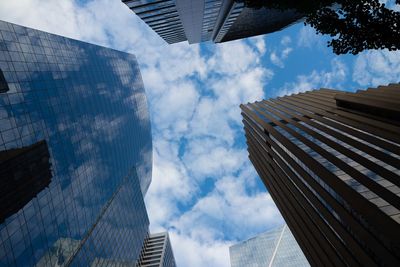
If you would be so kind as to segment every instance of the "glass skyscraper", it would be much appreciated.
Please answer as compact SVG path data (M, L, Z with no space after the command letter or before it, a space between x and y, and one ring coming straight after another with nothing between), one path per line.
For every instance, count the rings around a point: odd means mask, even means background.
M312 266L400 266L400 95L400 84L392 84L350 93L327 89L323 89L241 105L250 159L303 251Z
M133 55L0 21L0 164L1 168L0 191L0 266L106 266L111 261L120 264L136 265L148 234L149 222L143 199L151 181L152 151L151 129L146 97L137 61Z
M292 234L287 226L284 225L263 233L250 239L230 247L230 255L231 267L281 267L305 267L310 266L307 260Z
M190 43L197 43L207 41L211 41L218 43L269 33L277 31L299 20L304 16L292 10L282 10L267 8L251 8L244 3L247 1L237 0L121 0L162 38L169 44L181 42L186 40Z

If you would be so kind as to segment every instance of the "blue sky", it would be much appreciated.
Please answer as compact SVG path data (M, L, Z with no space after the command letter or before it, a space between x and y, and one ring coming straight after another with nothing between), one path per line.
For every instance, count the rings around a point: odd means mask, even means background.
M350 55L335 56L326 46L327 38L315 34L312 28L306 27L301 23L269 35L221 44L206 43L199 45L178 44L168 45L162 40L119 0L76 1L72 0L17 0L19 1L0 1L0 19L135 54L139 62L148 98L151 113L153 136L153 180L145 199L153 232L169 230L178 266L229 266L229 246L278 225L283 222L277 209L248 160L239 107L239 104L323 87L352 91L400 80L400 52L366 51L356 56Z

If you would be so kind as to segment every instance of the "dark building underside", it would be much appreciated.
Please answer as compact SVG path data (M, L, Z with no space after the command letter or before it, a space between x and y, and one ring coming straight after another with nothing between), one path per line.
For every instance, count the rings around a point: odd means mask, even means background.
M222 38L221 42L231 41L243 38L265 34L270 33L281 30L286 27L296 22L304 16L292 10L284 11L273 9L262 8L258 9L250 8L244 8L233 24L223 38Z

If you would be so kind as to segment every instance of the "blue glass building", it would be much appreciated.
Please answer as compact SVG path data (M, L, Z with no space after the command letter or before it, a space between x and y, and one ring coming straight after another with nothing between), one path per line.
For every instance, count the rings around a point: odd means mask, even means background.
M289 229L286 225L270 230L248 240L230 247L230 253L231 267L267 267L306 267L310 265Z
M149 222L143 199L151 181L152 151L151 130L146 97L137 61L133 55L0 21L0 191L1 214L0 227L0 266L84 266L103 265L97 263L110 261L132 265L138 261L144 242L148 236Z

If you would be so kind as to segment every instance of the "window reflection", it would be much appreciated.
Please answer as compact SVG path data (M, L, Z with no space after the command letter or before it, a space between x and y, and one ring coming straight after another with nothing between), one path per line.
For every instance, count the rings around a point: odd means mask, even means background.
M6 81L2 71L0 67L0 93L4 93L8 91L9 89L8 85Z
M22 208L41 191L49 185L52 177L51 170L50 157L46 141L43 140L30 146L2 151L0 151L0 223L3 223L6 218L17 212Z

